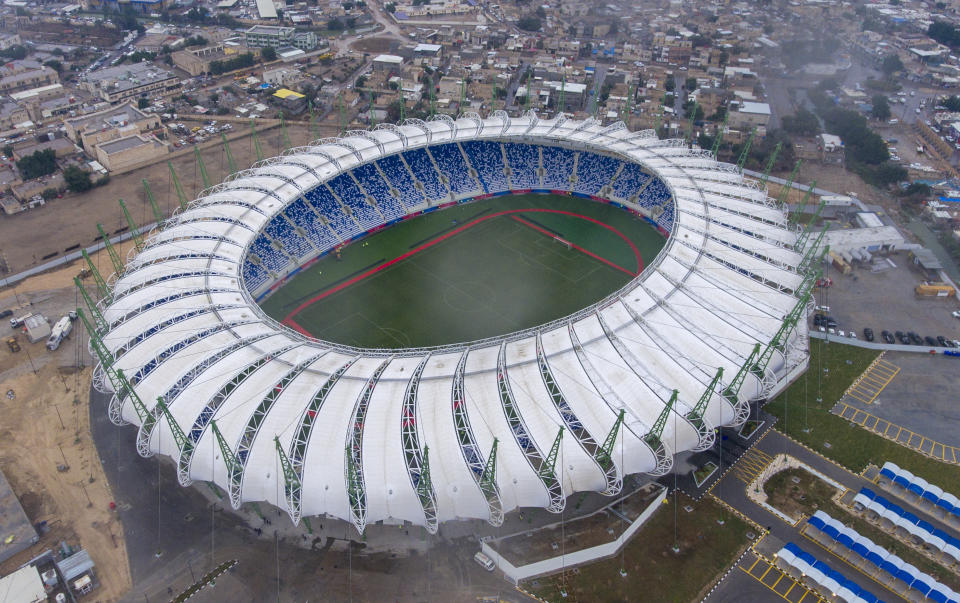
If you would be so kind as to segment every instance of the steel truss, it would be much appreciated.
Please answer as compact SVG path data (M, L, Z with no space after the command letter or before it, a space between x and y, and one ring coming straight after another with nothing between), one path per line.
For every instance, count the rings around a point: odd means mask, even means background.
M609 385L606 380L593 364L580 342L572 323L568 323L567 330L575 353L585 373L591 382L594 388L610 409L615 413L619 415L621 411L629 411L631 416L636 419L636 422L649 432L650 427L637 417ZM654 461L654 468L648 474L656 476L664 475L670 471L673 465L673 452L663 443L656 444L649 441L644 437L639 439L649 450Z
M365 418L374 389L380 377L392 359L392 357L384 360L368 379L356 402L352 415L352 425L347 434L345 462L345 481L349 500L351 520L358 532L363 535L366 525L366 517L367 505L362 451L363 443L363 433Z
M454 423L462 456L487 503L489 511L488 522L494 526L500 526L503 521L503 506L498 485L495 478L495 456L497 443L495 439L489 458L485 461L470 424L466 403L464 381L465 366L469 352L469 348L462 353L455 372L451 392L451 404Z
M332 373L312 397L301 415L288 449L288 457L290 461L290 467L297 482L302 483L304 478L304 466L306 455L315 421L323 406L330 392L342 376L360 357L353 357ZM288 489L286 495L287 511L294 525L298 525L302 515L302 491L298 489Z
M598 466L603 473L606 486L601 493L606 496L611 496L619 493L622 488L622 477L621 468L613 462L612 458L587 430L567 402L551 371L544 352L540 332L536 337L537 362L543 382L557 410L564 422L565 427L576 439L584 451L595 460Z
M433 487L429 469L428 451L426 447L421 447L419 431L419 409L417 403L418 389L422 373L431 355L427 354L419 363L411 376L404 394L401 420L401 435L404 457L411 484L417 494L425 518L426 528L429 533L436 534L438 527L436 494Z

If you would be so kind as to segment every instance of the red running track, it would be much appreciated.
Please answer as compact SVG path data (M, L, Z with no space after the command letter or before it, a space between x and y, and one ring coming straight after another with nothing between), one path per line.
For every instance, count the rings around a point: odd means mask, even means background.
M320 293L300 304L283 319L282 323L307 336L313 336L292 318L304 309L325 298L406 259L478 224L496 217L521 213L555 213L586 220L599 225L614 233L628 244L634 255L637 265L636 274L572 243L572 247L584 253L632 276L638 276L643 268L642 257L633 242L617 229L597 219L573 212L538 208L506 210L477 218L450 231L407 252ZM553 237L553 234L525 220L513 217L524 224Z

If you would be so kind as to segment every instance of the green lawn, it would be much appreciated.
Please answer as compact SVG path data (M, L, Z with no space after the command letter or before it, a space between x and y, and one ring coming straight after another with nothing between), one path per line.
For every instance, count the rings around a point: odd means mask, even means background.
M725 568L729 567L749 542L746 536L749 526L739 518L725 511L709 497L697 502L681 496L677 529L680 551L674 554L674 503L672 498L655 513L627 544L624 552L608 559L580 567L577 575L568 571L563 579L558 575L533 580L522 583L524 589L548 601L590 602L625 601L636 602L695 601L705 587L712 583ZM560 594L561 582L565 585L568 596L565 600ZM620 575L622 560L627 572L626 578ZM688 505L694 508L690 514L683 508ZM722 516L725 523L721 526L716 521Z
M321 339L365 347L399 347L439 345L484 338L530 327L570 314L598 300L627 283L639 269L633 247L605 225L623 234L641 254L644 265L652 260L666 241L652 226L616 207L571 197L552 195L513 195L457 206L404 222L343 248L341 260L330 254L260 304L269 315L281 321L302 304L325 291L330 293L291 316L299 326ZM460 231L390 266L383 265L476 219L516 209L530 210L545 209L580 214L598 222L564 214L532 211L492 217ZM553 233L625 270L556 242L549 233ZM367 277L343 287L348 281L373 270Z
M776 428L855 472L861 471L870 463L880 466L888 460L949 492L960 493L960 467L932 459L857 426L829 412L847 388L878 355L875 351L837 343L827 343L811 338L811 358L809 371L784 392L764 407L767 412L780 418ZM817 404L817 374L821 366L830 370L822 379L822 404Z

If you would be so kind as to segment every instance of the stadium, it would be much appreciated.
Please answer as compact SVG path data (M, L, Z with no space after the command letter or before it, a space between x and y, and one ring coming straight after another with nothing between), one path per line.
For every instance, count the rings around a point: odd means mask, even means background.
M232 505L264 501L286 511L294 522L319 515L350 521L360 533L371 523L422 525L433 534L441 521L479 518L499 526L504 514L521 506L560 512L573 492L619 493L626 474L663 475L671 471L675 455L713 446L716 427L744 424L752 402L768 398L807 368L806 327L814 252L759 183L682 140L661 140L651 131L629 132L621 122L604 127L597 120L541 119L531 112L515 119L497 111L485 119L473 114L403 122L317 141L254 165L206 191L151 234L92 309L91 345L99 358L93 387L112 395L107 411L112 423L137 425L137 453L173 459L180 484L210 481L227 491ZM440 235L389 261L397 266L439 239L453 241L493 214L506 221L513 201L550 194L587 215L599 207L658 234L657 253L634 266L597 300L546 322L439 345L350 345L301 323L303 314L264 311L324 262L341 267L393 231L495 202L505 209L451 225ZM536 237L542 253L602 264L574 250L588 245L564 236L527 213L510 223ZM389 271L375 261L343 276L338 286ZM321 294L305 299L319 320L331 319ZM426 310L416 320L430 324L434 316ZM392 288L375 292L390 299Z

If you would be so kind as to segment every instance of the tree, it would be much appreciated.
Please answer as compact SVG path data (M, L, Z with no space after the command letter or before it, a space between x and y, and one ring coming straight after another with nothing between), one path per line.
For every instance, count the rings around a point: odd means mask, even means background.
M692 91L696 90L697 86L697 79L694 77L690 77L685 80L685 84L684 86L687 91Z
M89 173L75 165L70 165L64 171L64 179L68 189L74 192L85 192L93 187Z
M546 14L545 10L542 5L536 8L535 13L536 16L541 19L545 19L546 18Z
M354 87L356 88L360 88L364 87L367 81L367 80L366 76L362 75L356 79Z
M345 27L343 21L336 17L327 22L327 29L334 31L342 31Z
M2 154L8 158L11 158L13 155L14 149L12 145L8 144L2 148Z
M58 60L52 59L43 63L43 65L49 67L54 70L58 73L62 73L63 67L62 63Z
M276 50L272 47L267 46L261 49L260 53L262 61L269 62L277 60L277 55Z
M146 98L142 97L137 100L137 105L138 109L144 109L149 106L150 106L150 101Z
M57 169L55 153L52 149L44 149L22 158L17 164L23 178L26 180L37 178L54 173Z
M664 88L667 92L672 92L675 90L676 84L675 80L672 76L665 81Z
M881 69L888 79L895 73L904 70L904 65L898 55L894 54L891 54L884 57L881 65Z
M387 113L386 118L387 122L394 123L399 123L402 111L402 102L404 101L398 99L390 103L387 108Z
M875 95L872 99L872 106L871 115L876 119L883 121L889 119L891 114L889 102L886 96L882 95Z
M387 3L384 8L389 13L395 13L396 9L396 7L394 3Z
M782 120L782 126L788 133L801 136L813 136L820 132L820 124L818 118L811 112L805 108L800 108L795 115L789 116L784 116Z
M529 15L520 18L517 22L517 27L523 30L533 32L541 30L541 20L535 16Z
M944 107L950 111L955 112L960 112L960 97L953 95L941 101L939 104Z

